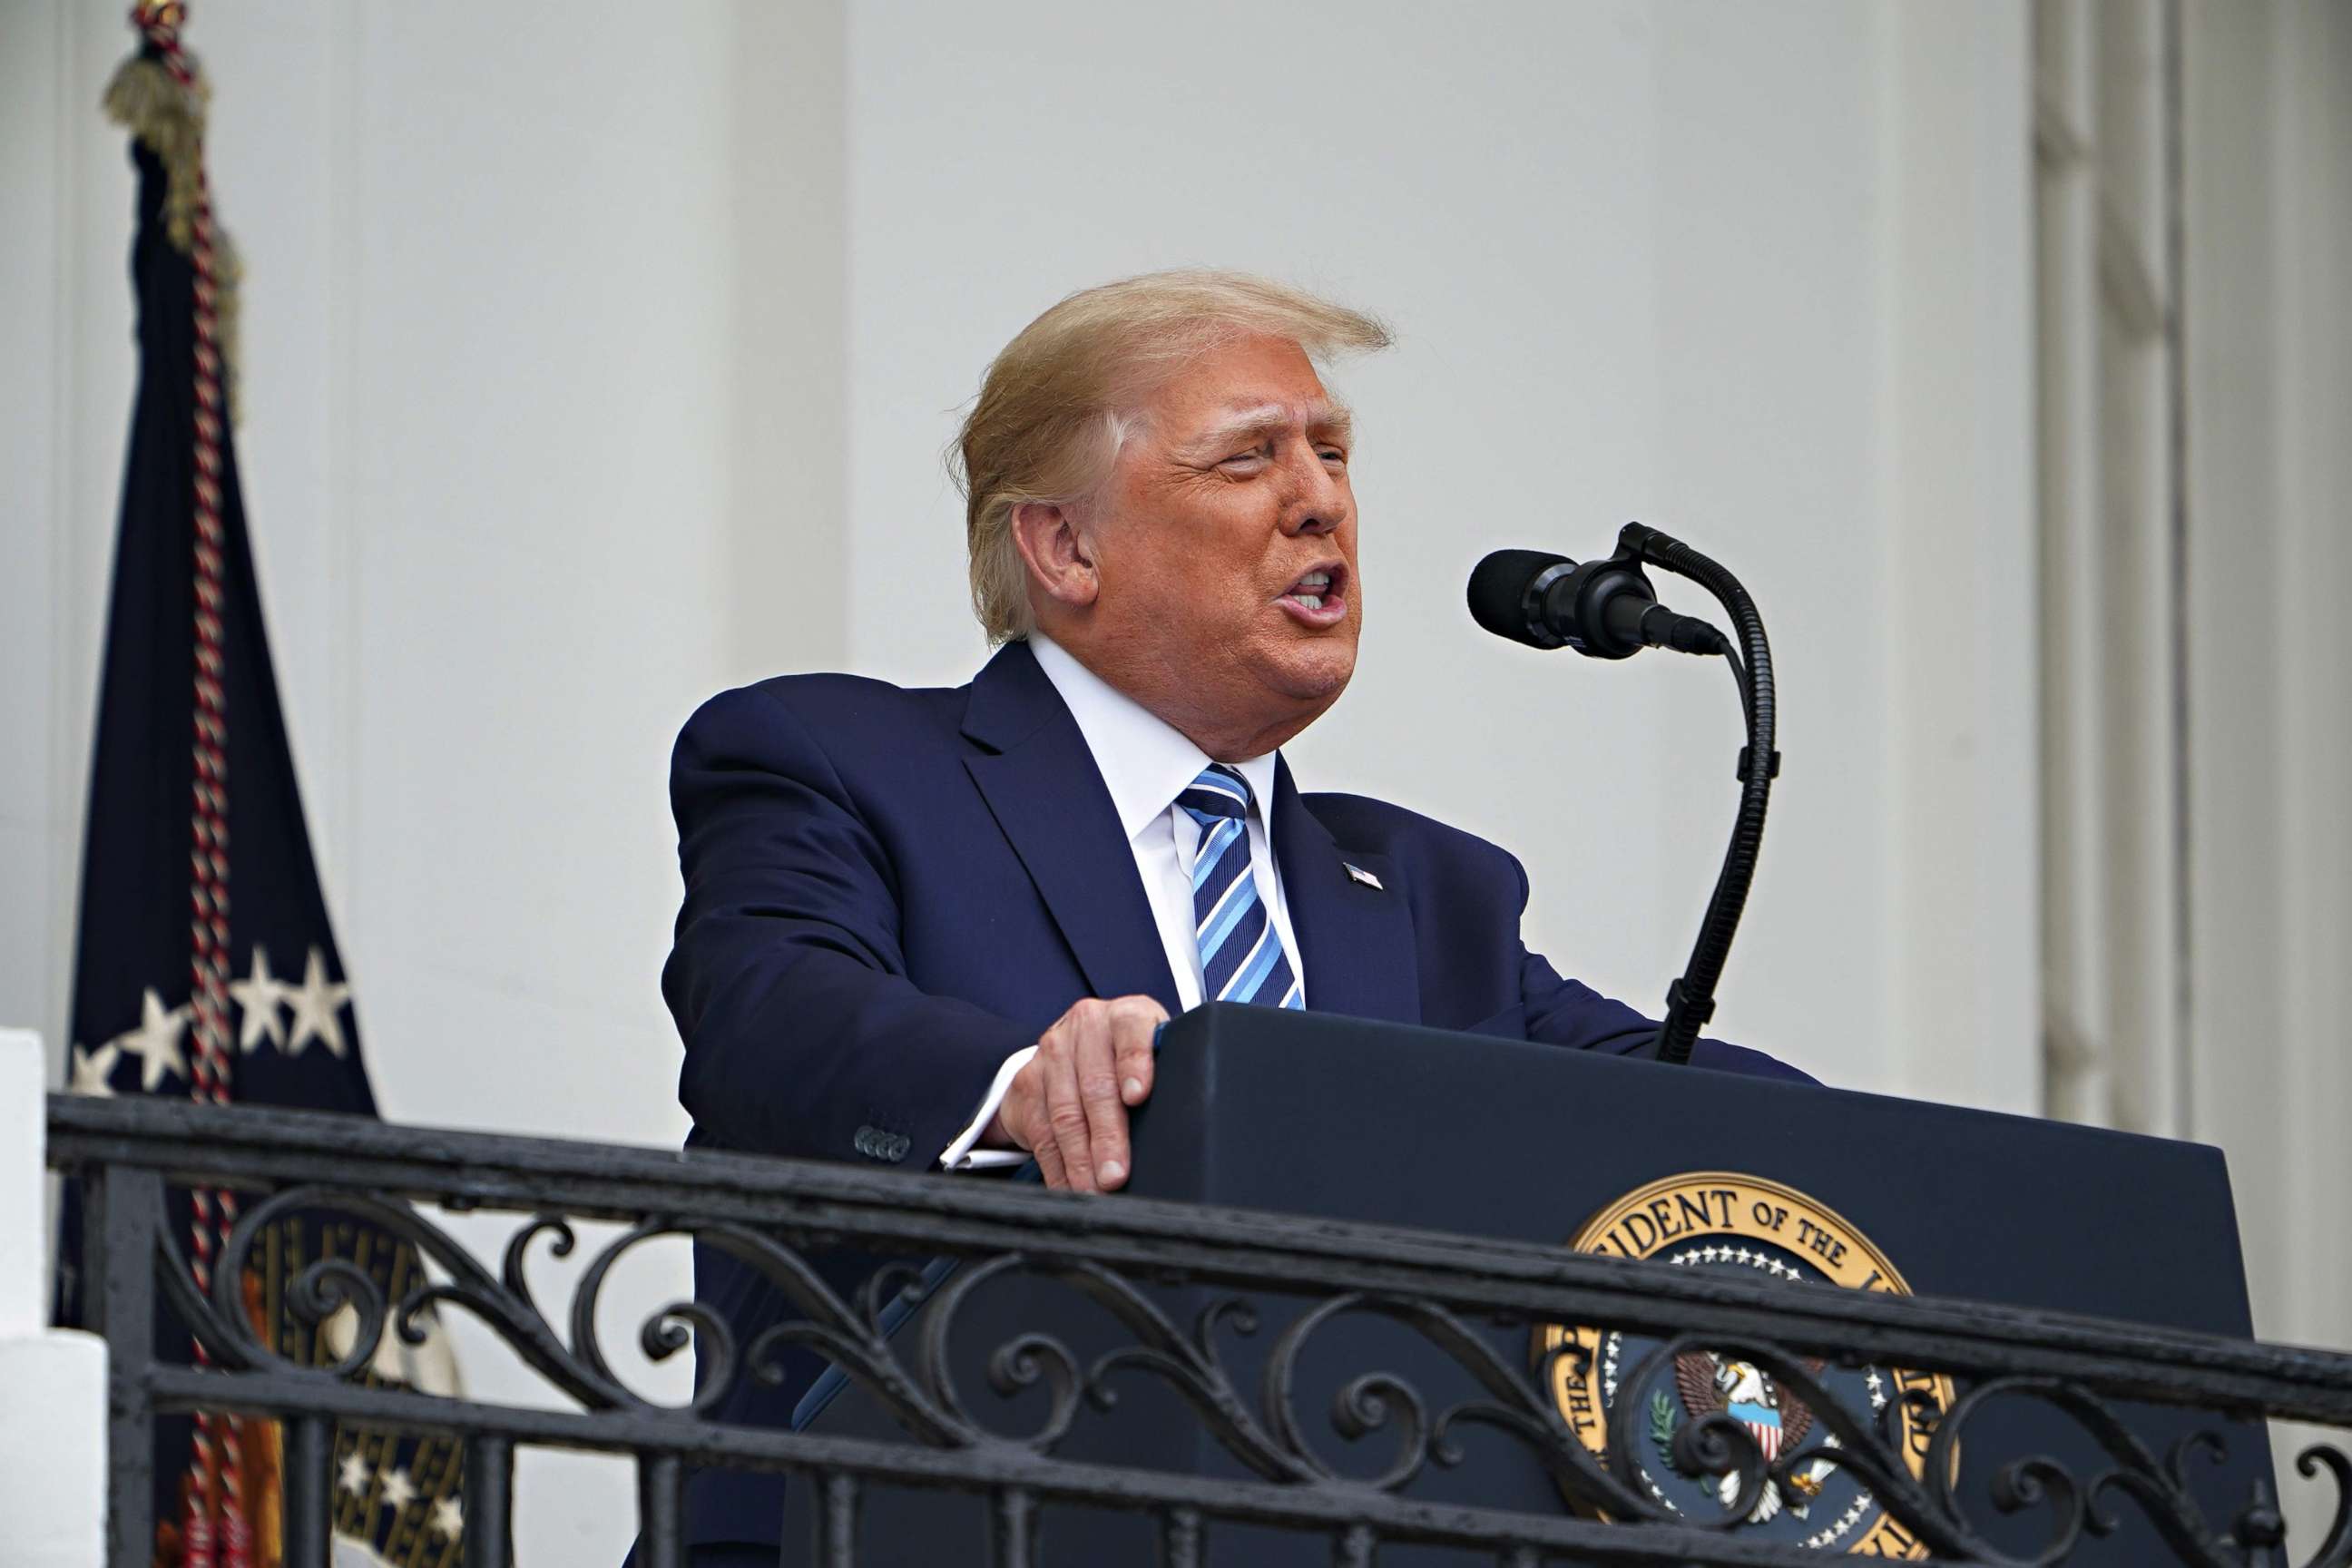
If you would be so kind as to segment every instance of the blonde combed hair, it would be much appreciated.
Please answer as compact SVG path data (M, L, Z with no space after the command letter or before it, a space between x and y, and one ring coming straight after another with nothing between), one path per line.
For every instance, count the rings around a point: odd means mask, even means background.
M1164 378L1202 352L1242 336L1271 336L1295 342L1319 367L1344 354L1388 347L1391 334L1378 320L1296 289L1240 272L1190 269L1146 274L1080 291L1054 305L1016 335L995 357L950 457L950 468L966 500L970 580L974 609L992 644L1028 636L1034 628L1026 571L1011 527L1014 510L1026 501L1074 506L1096 493L1137 425L1136 408Z

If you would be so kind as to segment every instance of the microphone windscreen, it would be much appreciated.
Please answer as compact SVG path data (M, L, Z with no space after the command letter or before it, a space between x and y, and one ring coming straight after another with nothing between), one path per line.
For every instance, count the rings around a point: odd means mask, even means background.
M1573 565L1569 558L1541 551L1512 549L1494 552L1484 558L1474 570L1467 584L1467 604L1473 618L1483 628L1495 635L1537 647L1551 646L1538 640L1530 626L1526 604L1527 594L1536 578L1550 567Z

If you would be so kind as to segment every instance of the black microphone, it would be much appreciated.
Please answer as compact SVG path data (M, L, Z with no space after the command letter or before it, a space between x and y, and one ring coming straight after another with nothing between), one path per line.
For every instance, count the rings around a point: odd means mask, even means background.
M1658 604L1648 579L1626 554L1580 563L1563 556L1533 550L1500 550L1485 556L1471 574L1467 588L1468 607L1476 623L1490 633L1541 649L1568 646L1590 657L1620 660L1647 647L1667 647L1691 654L1729 653L1728 638L1705 620L1678 615Z

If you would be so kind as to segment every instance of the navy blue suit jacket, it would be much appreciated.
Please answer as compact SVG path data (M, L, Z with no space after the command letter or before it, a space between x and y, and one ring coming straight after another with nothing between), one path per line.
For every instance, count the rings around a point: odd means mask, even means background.
M680 733L671 779L686 893L662 986L686 1047L680 1090L698 1145L928 1168L970 1120L1000 1066L1083 997L1148 994L1175 1013L1176 988L1129 845L1080 731L1025 644L1011 643L963 689L911 690L836 674L778 678L711 699ZM1279 766L1269 821L1310 1009L1627 1054L1649 1046L1654 1023L1556 972L1518 932L1528 884L1517 859L1494 845L1392 805L1346 795L1302 795ZM696 1542L776 1540L782 1478L711 1472L692 1482L688 1524ZM733 1324L739 1347L795 1312L760 1277L716 1249L697 1248L697 1295ZM781 1387L742 1378L713 1412L722 1421L783 1426L821 1363L798 1350L785 1352ZM1705 1040L1694 1058L1705 1065L1802 1078L1759 1053ZM851 1290L875 1260L841 1254L818 1262L836 1289ZM1379 893L1349 878L1344 861L1380 879Z

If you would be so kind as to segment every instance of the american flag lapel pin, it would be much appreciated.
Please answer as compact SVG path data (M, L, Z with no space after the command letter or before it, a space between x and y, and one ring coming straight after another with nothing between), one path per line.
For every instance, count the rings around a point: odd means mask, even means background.
M1343 868L1351 879L1377 890L1385 890L1384 886L1377 876L1351 863L1342 861Z

